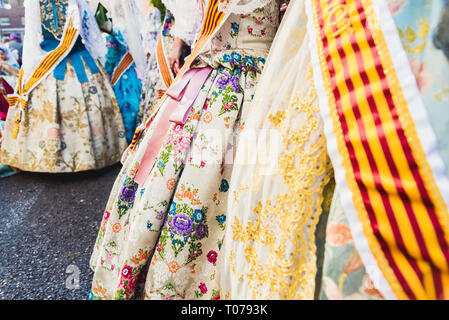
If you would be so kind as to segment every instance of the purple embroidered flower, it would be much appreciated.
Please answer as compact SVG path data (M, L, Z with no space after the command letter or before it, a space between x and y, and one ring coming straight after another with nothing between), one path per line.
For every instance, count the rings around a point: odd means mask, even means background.
M192 225L193 223L191 219L187 216L182 214L174 217L171 223L171 225L175 232L179 234L186 235L190 233L192 229Z
M136 191L136 187L133 185L125 185L122 190L119 198L124 201L131 202L134 200Z
M201 239L205 237L207 232L207 226L203 223L201 223L197 225L195 229L195 236L199 239Z
M230 80L230 76L227 72L223 72L217 81L217 85L222 89L225 89L227 86Z

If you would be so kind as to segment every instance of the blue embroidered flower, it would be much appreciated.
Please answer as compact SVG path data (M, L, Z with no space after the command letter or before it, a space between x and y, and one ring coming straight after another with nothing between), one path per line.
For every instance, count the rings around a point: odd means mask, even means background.
M240 32L239 31L239 24L235 22L232 22L231 25L231 29L236 33Z
M165 167L165 163L161 160L159 160L157 164L157 165L159 169L163 169Z
M225 62L229 62L230 60L230 55L226 54L224 56L223 54L223 59Z
M220 216L216 216L216 218L217 222L221 224L224 223L225 223L226 219L226 216L224 215L218 215Z
M245 62L251 65L252 66L256 65L255 64L255 63L254 59L250 56L245 56Z
M194 212L193 217L194 221L198 223L202 222L204 219L204 214L202 210L198 209L197 208Z
M151 222L147 222L147 229L151 229L151 228L153 224Z
M227 192L229 189L229 183L226 181L228 180L222 179L219 190L221 191L219 192Z
M242 61L241 60L241 55L239 53L235 52L234 51L231 55L232 59L233 59L238 62Z
M176 213L176 203L173 201L171 205L171 207L169 213L171 215L175 215Z
M265 64L266 60L264 58L260 57L258 57L258 61L264 64Z

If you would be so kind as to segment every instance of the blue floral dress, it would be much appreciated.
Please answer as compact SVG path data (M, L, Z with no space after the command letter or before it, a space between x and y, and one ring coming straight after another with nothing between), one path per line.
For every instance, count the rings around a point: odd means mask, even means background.
M135 62L127 69L114 86L113 88L121 111L126 133L126 138L129 144L133 137L137 124L137 118L139 110L140 97L142 88L142 83L137 74ZM107 43L108 51L106 57L105 69L111 76L123 57L128 51L128 49L124 39L120 31L114 31L114 35L107 35Z

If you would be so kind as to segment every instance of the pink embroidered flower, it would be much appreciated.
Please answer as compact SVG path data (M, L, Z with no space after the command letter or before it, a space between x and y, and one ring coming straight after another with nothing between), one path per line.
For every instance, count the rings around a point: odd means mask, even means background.
M250 27L248 27L248 33L251 34L252 34L253 29Z
M177 135L181 135L182 134L183 126L183 125L178 124L178 126L177 124L173 130L173 134Z
M206 98L206 101L203 107L203 110L207 110L208 106L209 106L210 98Z
M202 283L200 283L199 288L202 294L206 294L208 290L206 284Z
M218 255L216 251L212 250L207 254L207 258L210 263L215 264L217 260Z
M138 277L136 277L138 276L134 277L130 279L129 280L126 285L125 288L131 292L134 292L135 288L137 284Z
M51 139L55 139L59 138L60 132L58 128L57 128L52 127L47 129L47 137Z
M234 107L235 103L236 102L232 101L223 106L223 108L225 111L229 111L230 110Z
M171 298L170 294L167 293L162 299L163 300L171 300Z
M162 251L163 248L161 243L158 243L157 248L158 252Z
M219 294L213 298L215 299L213 300L219 300L220 299L220 295Z
M104 216L104 220L107 221L108 220L110 216L110 212L109 211L105 211Z
M124 279L128 279L130 278L132 274L132 270L133 270L131 266L125 265L122 270L122 273L121 274Z
M329 226L329 227L327 231L327 235L326 237L330 244L334 246L343 246L347 244L352 238L351 232L348 226L345 225L340 223L334 223Z
M191 140L191 136L188 135L180 138L179 139L178 143L179 141L178 149L180 152L185 153L188 149L190 146Z
M205 163L206 164L203 160L201 163L201 167L205 167Z

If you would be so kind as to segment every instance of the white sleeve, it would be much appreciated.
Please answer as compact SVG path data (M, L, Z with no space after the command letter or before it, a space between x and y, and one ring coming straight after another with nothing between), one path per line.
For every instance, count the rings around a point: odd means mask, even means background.
M197 0L163 0L164 4L169 11L174 15L175 21L172 31L173 36L180 38L186 43L191 46L192 46L198 34L202 24L202 12L200 4Z

